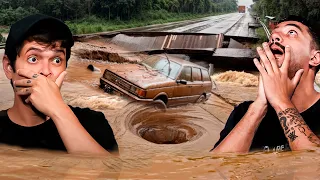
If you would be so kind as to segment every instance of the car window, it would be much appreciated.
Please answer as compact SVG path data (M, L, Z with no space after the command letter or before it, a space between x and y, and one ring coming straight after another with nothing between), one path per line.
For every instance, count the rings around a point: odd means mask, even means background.
M201 72L199 68L192 68L192 80L195 81L202 81L201 78Z
M168 61L167 59L162 59L161 61L157 61L159 62L155 65L155 69L159 70L161 73L173 79L176 79L178 73L179 73L181 66L181 65L172 61Z
M157 70L162 74L167 76L172 79L176 79L177 76L181 68L181 65L175 62L171 61L170 61L166 58L161 58L154 56L153 58L149 58L143 61L142 64L146 65L152 68Z
M203 79L201 80L206 81L211 81L209 75L208 71L203 69L201 69L202 73L202 77Z
M191 80L191 67L184 67L181 72L179 79L180 80L192 81Z

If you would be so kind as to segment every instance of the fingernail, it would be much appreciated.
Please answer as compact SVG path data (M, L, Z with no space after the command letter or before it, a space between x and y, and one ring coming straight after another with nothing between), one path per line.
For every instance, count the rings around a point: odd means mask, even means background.
M287 48L290 48L290 46L288 45L284 46Z
M257 47L257 50L260 51L263 49L261 47Z
M267 43L263 43L263 46L266 47L269 45Z

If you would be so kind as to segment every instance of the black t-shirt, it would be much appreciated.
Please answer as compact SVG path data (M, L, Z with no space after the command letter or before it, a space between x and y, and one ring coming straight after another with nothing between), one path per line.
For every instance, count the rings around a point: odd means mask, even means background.
M5 111L0 111L0 143L1 143L29 148L42 148L56 150L60 150L67 151L55 125L52 119L50 119L43 123L35 126L29 127L21 126L15 123L10 120L7 114L7 110L3 110ZM105 149L110 152L114 151L118 151L118 146L111 128L103 113L91 110L87 108L81 108L69 106L76 116L81 124L94 139Z
M250 151L260 150L267 151L281 151L290 150L290 147L283 130L280 124L277 114L273 108L269 104L268 108L267 113L263 119L257 130L252 142L250 149ZM215 144L214 148L219 145L222 141L231 131L236 125L240 121L247 111L252 101L246 101L237 106L232 112L229 117L226 123L225 127L220 134L220 138L216 144ZM318 118L320 114L320 99L315 104L308 109L301 113L300 113L306 123L315 134L318 135L320 134L320 119Z

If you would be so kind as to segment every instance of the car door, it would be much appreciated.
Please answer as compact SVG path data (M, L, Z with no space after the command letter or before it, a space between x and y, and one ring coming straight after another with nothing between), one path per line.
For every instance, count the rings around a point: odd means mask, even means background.
M196 67L192 67L192 80L191 87L192 101L196 101L200 96L202 93L203 95L203 85L202 78L201 69Z
M179 82L179 80L183 80L187 82L187 84L177 83L175 88L174 89L174 93L172 100L172 102L176 104L180 104L188 102L192 93L191 89L192 85L191 83L192 77L192 71L191 67L186 66L184 67L183 67L177 79Z
M212 88L212 84L211 79L207 70L203 69L201 69L202 74L203 88L203 92L208 93L210 93Z

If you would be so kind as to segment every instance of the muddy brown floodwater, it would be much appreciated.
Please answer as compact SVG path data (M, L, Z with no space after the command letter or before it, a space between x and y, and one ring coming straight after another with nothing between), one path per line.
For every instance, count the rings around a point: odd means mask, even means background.
M77 42L73 48L73 52L68 64L68 74L61 91L66 103L75 106L86 107L103 112L108 120L115 134L116 139L119 145L120 154L119 158L113 157L103 157L72 155L59 152L26 149L4 145L0 147L0 179L112 179L116 178L123 179L318 179L320 174L319 152L252 153L247 155L230 154L213 154L208 152L217 140L228 116L233 109L233 106L245 100L252 100L256 97L257 87L252 83L244 81L222 82L223 77L217 78L217 88L212 96L205 104L192 104L168 109L165 113L157 111L149 107L133 101L125 96L112 95L105 93L98 88L99 80L104 70L104 65L111 62L99 60L82 59L77 52L94 49L90 44ZM0 89L2 95L0 99L0 109L6 109L12 105L13 93L10 85L3 72L1 63L0 78ZM113 45L104 44L106 51L116 51L117 47ZM93 72L87 69L89 63L101 70ZM101 45L101 42L92 44ZM0 56L4 52L0 50Z

